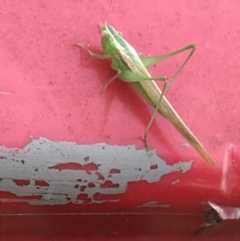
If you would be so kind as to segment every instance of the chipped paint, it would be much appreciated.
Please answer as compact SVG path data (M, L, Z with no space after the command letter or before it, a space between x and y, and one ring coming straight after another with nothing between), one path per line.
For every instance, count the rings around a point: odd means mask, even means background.
M136 207L158 207L169 208L172 206L169 204L159 204L159 201L150 201L148 202L143 204Z
M179 145L182 147L183 147L187 148L190 147L190 144L187 142L185 142Z
M79 145L73 142L53 141L44 138L40 138L31 142L22 149L17 149L0 147L0 191L11 193L13 197L0 199L3 202L14 202L25 201L33 205L51 205L72 203L79 204L84 204L110 202L118 202L119 200L117 195L125 193L128 187L128 182L137 182L143 179L149 183L158 182L163 175L178 171L180 175L190 170L192 165L192 161L180 162L170 165L156 155L154 150L150 154L144 149L138 150L133 146L116 146L104 144L86 145ZM156 205L150 202L147 206Z
M216 211L223 220L230 219L240 219L240 208L238 207L231 207L223 206L219 206L211 202L208 202L213 209L216 210Z
M179 179L174 180L176 181L172 181L172 185L177 185L175 184L180 183L180 180Z
M208 207L204 212L204 218L205 220L203 224L193 233L193 237L198 235L204 232L209 229L211 229L215 226L218 226L222 221L222 220L218 213L211 207L210 208ZM204 203L203 203L204 205L206 204Z

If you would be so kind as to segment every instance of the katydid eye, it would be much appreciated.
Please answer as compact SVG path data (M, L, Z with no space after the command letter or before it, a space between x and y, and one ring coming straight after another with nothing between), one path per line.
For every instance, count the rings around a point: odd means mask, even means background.
M103 37L107 35L107 31L105 29L104 31L103 29L102 34Z

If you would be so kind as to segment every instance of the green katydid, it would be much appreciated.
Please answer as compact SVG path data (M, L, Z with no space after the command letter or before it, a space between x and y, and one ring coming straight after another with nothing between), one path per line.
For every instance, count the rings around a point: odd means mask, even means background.
M168 90L191 57L196 49L195 44L191 44L185 47L175 51L162 55L144 57L140 57L136 51L123 37L121 33L117 31L105 21L106 22L100 25L102 49L105 54L97 54L92 52L84 45L80 43L76 43L76 45L86 50L92 57L100 59L111 59L112 63L111 67L118 73L106 83L103 89L104 91L110 83L117 78L132 85L137 92L143 97L148 104L155 108L155 110L145 130L143 137L147 148L149 148L148 137L148 132L157 113L159 113L168 120L187 141L188 143L192 145L203 158L212 166L216 167L216 164L197 138L194 135L173 108L164 95L164 93ZM151 66L172 56L185 51L190 49L190 53L173 77L169 82L167 76L152 77L149 73L146 68ZM164 81L164 86L162 91L159 89L154 80Z

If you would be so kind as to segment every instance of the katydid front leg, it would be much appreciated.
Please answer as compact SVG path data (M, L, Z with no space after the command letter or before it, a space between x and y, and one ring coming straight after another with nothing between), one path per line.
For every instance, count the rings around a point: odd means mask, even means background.
M111 59L112 57L110 55L106 54L100 54L94 53L88 48L84 45L80 43L75 43L76 46L82 48L86 50L90 55L91 56L98 59ZM106 83L102 89L102 92L105 92L106 89L109 84L110 84L118 77L119 73L118 73Z
M167 78L166 76L154 77L149 77L140 75L129 70L122 70L116 67L113 66L111 67L117 71L117 74L112 78L104 85L103 90L106 90L107 86L114 80L118 77L122 80L122 81L131 83L135 82L151 80L161 80L165 82L165 86L167 82ZM98 59L109 59L113 58L109 55L107 54L100 54L94 53L88 48L80 43L75 43L75 45L86 50L90 55L91 56Z
M98 59L111 59L111 56L107 54L98 54L94 53L88 48L84 45L80 43L75 43L74 45L81 48L85 49L90 55L91 56Z

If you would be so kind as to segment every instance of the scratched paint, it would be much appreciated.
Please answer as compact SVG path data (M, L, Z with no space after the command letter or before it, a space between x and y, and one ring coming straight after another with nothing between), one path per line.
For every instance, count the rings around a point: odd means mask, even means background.
M177 184L181 182L179 181L181 180L177 179L173 181L172 180L172 185L176 185Z
M143 204L136 207L158 207L169 208L172 206L168 204L159 204L159 201L150 201L148 202Z
M115 194L124 194L127 190L129 182L136 182L143 180L152 183L160 181L162 176L178 171L180 176L191 169L192 161L180 162L170 165L156 155L155 151L148 152L144 149L138 150L133 146L116 146L104 144L84 145L79 145L72 142L56 141L52 141L45 138L40 138L31 142L22 149L7 148L3 146L0 147L0 191L8 192L12 194L13 198L1 198L0 202L14 202L25 201L32 205L51 205L72 203L79 204L85 204L109 202L118 202L119 200ZM98 194L106 194L106 199L97 199Z

